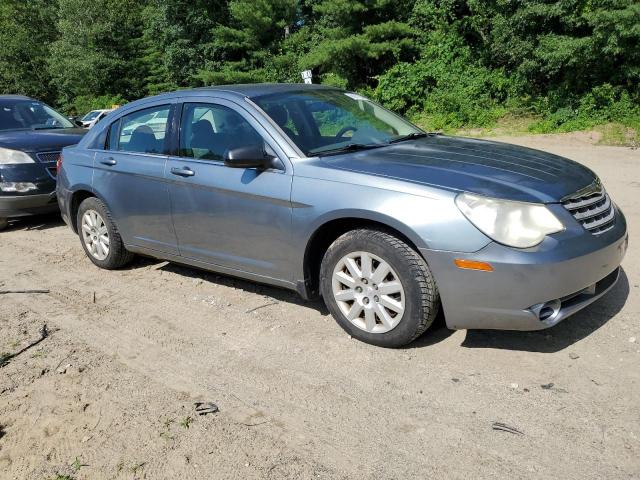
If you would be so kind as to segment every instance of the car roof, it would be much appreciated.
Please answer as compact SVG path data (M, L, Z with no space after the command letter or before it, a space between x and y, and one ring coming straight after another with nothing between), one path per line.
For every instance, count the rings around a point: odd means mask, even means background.
M320 90L335 90L335 87L314 84L292 83L261 83L259 84L246 84L222 85L179 90L158 95L152 98L156 99L181 97L182 96L188 97L192 95L197 96L209 93L213 94L220 93L230 94L245 97L253 98L276 93L281 93Z
M331 89L335 88L322 85L298 83L262 83L260 84L247 84L225 85L210 87L201 87L193 90L199 91L208 90L215 91L222 90L238 94L249 97L255 97L277 93L295 92L309 90L322 90Z
M0 95L0 100L35 100L30 97L22 95L12 94L8 94L6 95Z
M214 96L218 96L229 99L235 97L255 99L267 95L279 93L327 90L340 90L334 87L315 84L293 83L262 83L260 84L245 84L223 85L177 90L139 99L126 104L117 109L118 115L123 116L128 114L133 111L144 108L150 104L152 105L164 101L171 101L177 99L187 99L191 97Z

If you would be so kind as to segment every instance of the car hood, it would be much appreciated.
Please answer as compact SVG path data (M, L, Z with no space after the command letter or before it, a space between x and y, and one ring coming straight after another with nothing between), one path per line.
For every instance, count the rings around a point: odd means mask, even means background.
M432 135L427 137L378 148L340 155L322 157L322 161L329 167L386 177L511 200L548 203L555 202L591 184L597 177L590 169L569 159L533 149L502 143L473 139Z
M88 131L80 128L70 128L68 129L27 130L0 131L0 147L29 152L56 151L61 149L66 146L77 144Z

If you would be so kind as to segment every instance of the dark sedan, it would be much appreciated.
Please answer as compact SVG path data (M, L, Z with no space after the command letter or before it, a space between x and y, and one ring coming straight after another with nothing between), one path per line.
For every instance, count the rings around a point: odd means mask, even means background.
M6 95L0 97L0 230L7 226L9 218L56 211L58 207L55 196L56 180L56 163L63 147L78 143L86 131L78 127L50 107L39 101L24 96Z

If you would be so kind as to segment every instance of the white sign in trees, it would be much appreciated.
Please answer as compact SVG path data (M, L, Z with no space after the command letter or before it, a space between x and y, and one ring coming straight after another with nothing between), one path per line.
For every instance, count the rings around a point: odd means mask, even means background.
M312 71L310 70L306 70L300 73L303 79L305 84L312 84Z

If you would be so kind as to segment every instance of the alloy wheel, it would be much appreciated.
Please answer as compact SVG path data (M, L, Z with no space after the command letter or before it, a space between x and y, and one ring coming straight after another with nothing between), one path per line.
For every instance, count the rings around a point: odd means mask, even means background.
M401 322L405 309L405 296L403 286L398 276L391 266L383 259L369 252L360 251L347 254L337 262L332 275L332 289L335 301L343 314L355 326L369 333L384 333L393 329Z
M109 247L110 241L107 227L101 215L94 210L87 210L82 217L82 235L83 241L87 249L94 258L101 261L106 259L109 253Z

